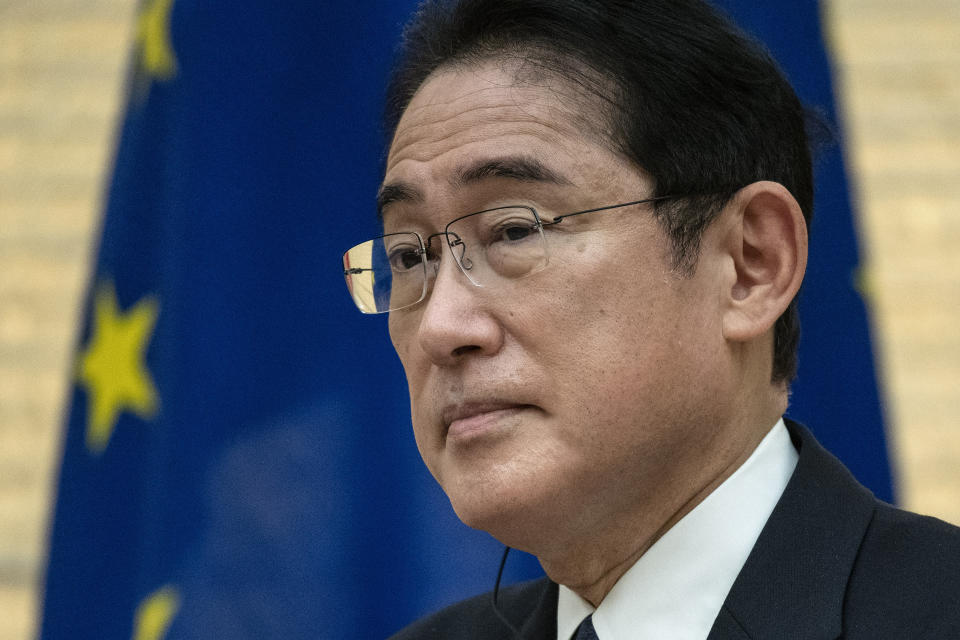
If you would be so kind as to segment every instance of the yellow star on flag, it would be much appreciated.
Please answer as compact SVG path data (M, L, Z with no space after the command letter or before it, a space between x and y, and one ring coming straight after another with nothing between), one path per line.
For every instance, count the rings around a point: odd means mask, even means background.
M138 18L136 37L136 43L139 48L138 60L140 69L149 77L161 80L168 80L176 74L177 62L170 38L170 17L173 4L173 0L150 0Z
M135 612L132 640L161 640L165 635L179 608L180 598L176 590L168 586L160 589L143 600Z
M105 283L99 286L95 295L93 325L88 345L79 362L78 377L88 394L88 418L86 434L87 448L94 453L100 454L108 444L120 412L128 410L144 419L149 419L156 413L157 395L151 376L145 365L146 352L158 313L158 303L152 296L142 299L126 313L120 313L113 285Z

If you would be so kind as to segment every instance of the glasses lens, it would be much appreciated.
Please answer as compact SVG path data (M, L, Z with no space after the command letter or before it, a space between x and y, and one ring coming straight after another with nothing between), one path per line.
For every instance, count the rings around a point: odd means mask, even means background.
M416 303L424 298L426 285L425 253L419 236L414 233L396 233L382 236L355 246L343 254L343 266L346 283L354 302L363 313L381 313L402 308Z
M515 279L522 278L543 269L547 263L547 253L541 224L533 209L522 207L505 207L469 215L454 221L447 226L447 237L455 258L473 283L480 286L488 286L500 279Z

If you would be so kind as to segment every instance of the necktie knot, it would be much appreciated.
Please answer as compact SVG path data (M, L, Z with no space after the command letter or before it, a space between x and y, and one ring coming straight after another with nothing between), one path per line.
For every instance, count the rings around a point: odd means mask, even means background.
M574 640L599 640L599 639L592 623L592 613L582 621L577 630Z

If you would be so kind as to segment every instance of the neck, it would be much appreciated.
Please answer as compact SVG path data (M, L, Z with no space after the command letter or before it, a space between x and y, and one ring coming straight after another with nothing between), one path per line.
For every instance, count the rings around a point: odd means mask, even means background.
M744 436L731 442L729 430L705 444L704 450L717 452L715 459L703 465L698 474L681 474L669 481L660 480L650 498L632 512L597 523L587 535L562 541L536 554L548 576L554 581L567 586L595 607L599 605L617 582L646 552L655 542L698 505L738 469L749 457L785 408L778 404L777 409L753 418L754 428L738 430Z

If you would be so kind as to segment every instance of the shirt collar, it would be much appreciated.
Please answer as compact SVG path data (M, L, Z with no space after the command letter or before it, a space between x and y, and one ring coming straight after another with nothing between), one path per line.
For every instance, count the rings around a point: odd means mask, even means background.
M664 534L619 580L596 609L570 589L560 584L557 615L557 640L569 640L584 617L593 613L593 623L600 640L615 638L652 638L705 639L729 591L793 473L798 457L782 418L767 434L747 460L705 499Z

